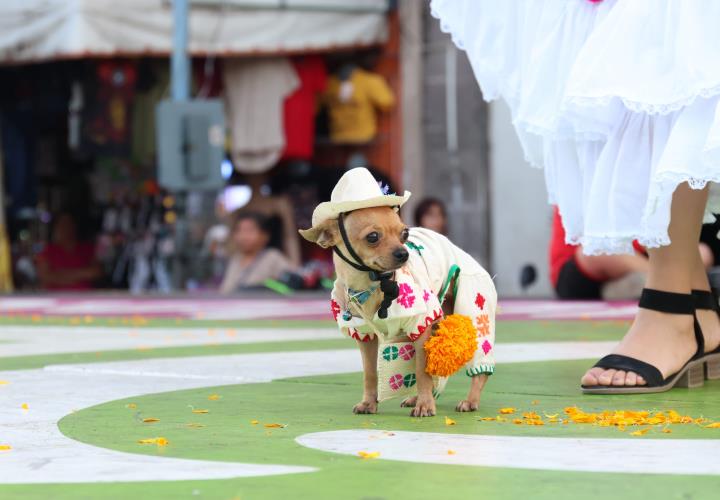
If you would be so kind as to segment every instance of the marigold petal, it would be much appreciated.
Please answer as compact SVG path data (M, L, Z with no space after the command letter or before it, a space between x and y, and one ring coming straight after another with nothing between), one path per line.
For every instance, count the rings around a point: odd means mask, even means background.
M286 424L274 423L267 423L269 424L264 424L264 427L267 428L282 428L286 427Z
M150 418L144 418L142 421L142 422L147 423L153 423L158 422L161 420L157 418L148 417Z
M380 456L380 452L374 451L376 452L372 452L360 451L359 453L358 451L358 456L363 459L372 459L377 458Z
M13 448L9 445L8 445L2 444L4 445L0 445L0 451L8 451L12 449Z
M446 416L445 419L445 425L448 426L456 425L456 421Z
M209 400L213 401L218 400L222 398L223 397L217 394L212 394L208 396L208 400Z
M710 423L712 424L705 425L705 428L720 428L720 422L716 422L714 423Z
M209 413L209 410L205 409L194 409L193 408L192 413L199 414L205 414Z
M517 408L508 407L506 408L501 408L499 411L500 414L511 414L515 413L516 409Z

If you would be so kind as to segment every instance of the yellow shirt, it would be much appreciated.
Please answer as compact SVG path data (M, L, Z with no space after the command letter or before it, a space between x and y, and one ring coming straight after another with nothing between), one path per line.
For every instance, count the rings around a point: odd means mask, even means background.
M354 69L349 80L342 83L336 76L330 77L323 101L328 105L330 121L330 134L333 142L344 143L364 143L373 139L377 132L377 111L389 111L394 106L394 94L383 77L377 74L360 69ZM343 83L350 83L352 92L348 92L349 96L344 96Z

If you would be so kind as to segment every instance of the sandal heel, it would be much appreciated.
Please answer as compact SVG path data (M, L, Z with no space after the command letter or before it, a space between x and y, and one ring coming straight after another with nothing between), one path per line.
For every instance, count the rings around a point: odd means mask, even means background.
M675 385L675 387L690 388L688 389L703 387L705 378L704 363L700 362L689 366L685 373L683 374Z
M709 380L716 380L720 379L720 354L707 360L705 364L706 370L706 378Z

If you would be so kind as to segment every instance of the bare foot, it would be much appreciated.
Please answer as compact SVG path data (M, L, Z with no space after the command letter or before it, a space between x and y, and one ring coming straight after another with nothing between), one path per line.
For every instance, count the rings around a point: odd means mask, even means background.
M431 397L427 398L417 398L416 405L411 412L410 415L414 417L424 417L435 416L436 412L436 406L434 398Z
M377 414L378 405L377 401L363 401L353 406L353 414Z
M668 314L641 308L626 335L614 350L612 354L621 354L635 358L655 366L665 378L681 369L684 364L695 354L697 347L694 337L693 316ZM646 385L644 378L636 373L619 370L594 367L587 371L581 380L582 385L589 386L599 385L608 386L639 386Z
M417 398L417 396L413 396L405 399L401 402L400 406L403 407L410 407L412 408L416 406Z
M478 404L467 400L463 400L458 403L458 404L455 409L455 411L460 412L472 412L477 410L478 408Z

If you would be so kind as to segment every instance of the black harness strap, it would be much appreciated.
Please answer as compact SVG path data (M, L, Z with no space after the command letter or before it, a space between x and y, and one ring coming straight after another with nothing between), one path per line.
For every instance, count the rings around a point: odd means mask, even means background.
M338 225L343 242L348 252L355 262L352 261L342 253L337 246L333 246L333 251L343 260L357 270L369 273L370 280L375 281L379 281L380 289L384 295L378 311L378 317L382 319L387 319L388 309L392 303L399 295L399 288L397 283L394 279L394 272L384 272L375 270L366 265L355 251L350 242L344 224L344 214L340 213L338 219Z

